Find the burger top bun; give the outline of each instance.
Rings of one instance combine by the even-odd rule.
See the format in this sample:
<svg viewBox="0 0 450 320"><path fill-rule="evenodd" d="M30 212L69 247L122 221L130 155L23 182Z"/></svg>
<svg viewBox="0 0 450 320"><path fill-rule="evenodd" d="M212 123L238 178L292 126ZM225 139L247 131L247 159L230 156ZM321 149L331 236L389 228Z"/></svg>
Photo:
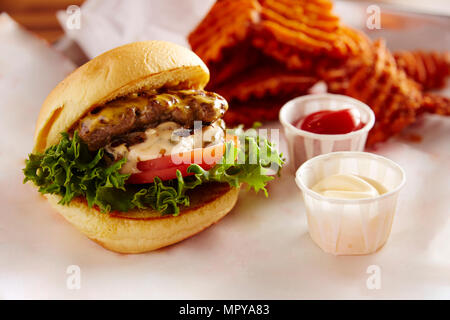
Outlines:
<svg viewBox="0 0 450 320"><path fill-rule="evenodd" d="M184 89L203 89L209 80L209 72L206 66L198 56L187 48L166 41L144 41L131 43L108 51L95 58L78 68L55 87L43 103L37 122L34 140L34 147L33 152L42 152L49 147L58 143L60 139L60 133L71 129L80 118L92 109L116 98L122 96L142 90L156 89L162 87Z"/></svg>

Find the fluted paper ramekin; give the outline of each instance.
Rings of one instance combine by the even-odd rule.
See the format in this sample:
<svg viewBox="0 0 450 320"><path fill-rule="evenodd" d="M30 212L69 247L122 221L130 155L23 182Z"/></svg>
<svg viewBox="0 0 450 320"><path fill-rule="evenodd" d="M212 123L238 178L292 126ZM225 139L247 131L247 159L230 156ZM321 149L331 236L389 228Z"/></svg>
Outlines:
<svg viewBox="0 0 450 320"><path fill-rule="evenodd" d="M335 152L313 158L305 162L296 172L296 183L302 191L307 215L309 233L314 242L326 252L337 255L357 255L373 253L383 246L389 237L397 205L398 194L405 182L405 173L399 165L387 158L370 153L362 152ZM359 199L336 199L325 197L311 190L314 185L323 178L336 174L356 174L372 179L382 184L389 191L375 198Z"/></svg>
<svg viewBox="0 0 450 320"><path fill-rule="evenodd" d="M375 116L372 110L365 104L357 100L347 96L332 94L313 94L296 98L286 103L281 109L279 115L279 119L283 126L288 145L290 160L295 171L303 162L318 155L340 151L363 151L369 130L373 127L375 120ZM363 128L346 134L319 134L313 133L299 129L293 124L297 121L315 112L326 110L342 110L340 109L355 108L361 113L361 121L366 124Z"/></svg>

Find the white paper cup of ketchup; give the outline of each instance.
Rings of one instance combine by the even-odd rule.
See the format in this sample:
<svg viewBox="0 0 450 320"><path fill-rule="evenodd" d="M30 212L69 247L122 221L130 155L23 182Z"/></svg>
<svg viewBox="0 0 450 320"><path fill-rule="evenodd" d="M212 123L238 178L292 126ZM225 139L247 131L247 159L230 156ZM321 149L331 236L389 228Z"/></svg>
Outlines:
<svg viewBox="0 0 450 320"><path fill-rule="evenodd" d="M371 108L362 102L347 96L332 94L313 94L296 98L286 103L281 109L279 115L280 122L282 123L288 144L290 160L295 170L305 161L318 155L340 151L363 151L369 130L373 127L375 120L375 116ZM353 121L354 126L349 126L349 121Z"/></svg>
<svg viewBox="0 0 450 320"><path fill-rule="evenodd" d="M390 234L393 221L397 206L398 195L405 182L405 174L402 168L393 161L381 156L365 152L336 152L318 156L307 161L297 170L295 180L303 194L310 236L317 245L326 252L336 255L359 255L373 253L382 247L386 242Z"/></svg>

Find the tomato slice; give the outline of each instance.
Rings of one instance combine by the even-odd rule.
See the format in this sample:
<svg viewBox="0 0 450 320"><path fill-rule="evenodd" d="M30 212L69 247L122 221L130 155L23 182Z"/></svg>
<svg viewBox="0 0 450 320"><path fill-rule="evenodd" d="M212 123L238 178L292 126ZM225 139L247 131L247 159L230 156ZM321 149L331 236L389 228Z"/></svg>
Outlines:
<svg viewBox="0 0 450 320"><path fill-rule="evenodd" d="M191 164L196 163L205 170L209 170L218 162L223 158L225 150L225 143L215 145L204 148L200 148L189 151L169 155L154 159L138 162L137 167L141 172L131 175L127 181L127 183L134 184L153 183L154 178L158 177L162 180L170 180L176 178L176 171L179 170L183 176L193 175L195 173L188 173L187 170ZM238 146L238 137L236 136L227 135L225 139L227 141L233 141Z"/></svg>
<svg viewBox="0 0 450 320"><path fill-rule="evenodd" d="M171 167L155 170L144 171L139 173L133 174L130 177L127 181L127 183L134 184L140 184L149 183L153 182L155 177L159 177L162 181L174 179L176 178L176 171L179 170L184 177L192 175L195 173L188 173L187 170L191 164L182 164L175 167ZM214 165L199 164L203 169L207 170L211 169Z"/></svg>

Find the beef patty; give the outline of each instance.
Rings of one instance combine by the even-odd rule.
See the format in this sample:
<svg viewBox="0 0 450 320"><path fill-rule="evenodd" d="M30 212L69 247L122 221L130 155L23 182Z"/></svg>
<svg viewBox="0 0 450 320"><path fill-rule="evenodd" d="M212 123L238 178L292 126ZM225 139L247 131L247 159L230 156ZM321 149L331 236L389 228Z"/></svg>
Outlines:
<svg viewBox="0 0 450 320"><path fill-rule="evenodd" d="M183 90L173 91L169 90L162 92L144 92L117 99L95 109L85 116L81 118L76 129L84 142L88 144L90 150L96 150L103 147L116 138L134 131L146 129L167 121L174 121L187 128L192 128L195 121L201 121L207 125L221 118L228 108L226 100L218 94L201 90Z"/></svg>

